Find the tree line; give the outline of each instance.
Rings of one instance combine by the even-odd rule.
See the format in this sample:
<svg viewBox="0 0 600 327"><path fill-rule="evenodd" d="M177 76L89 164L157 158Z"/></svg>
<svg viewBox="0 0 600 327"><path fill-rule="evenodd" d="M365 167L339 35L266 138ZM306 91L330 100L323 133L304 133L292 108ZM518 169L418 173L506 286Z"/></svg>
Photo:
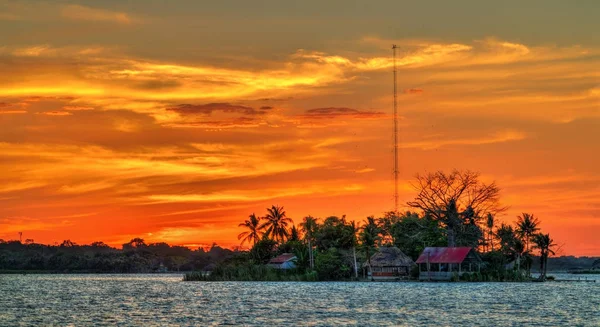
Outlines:
<svg viewBox="0 0 600 327"><path fill-rule="evenodd" d="M181 246L172 246L166 243L146 243L142 238L135 238L122 245L122 249L113 248L102 242L96 242L86 245L79 245L69 240L65 240L61 244L53 245L38 244L30 240L23 243L19 241L7 241L0 240L0 272L52 272L85 273L146 273L174 271L188 271L204 269L208 266L218 264L235 255L235 251L214 245L209 249L198 248L194 250Z"/></svg>
<svg viewBox="0 0 600 327"><path fill-rule="evenodd" d="M425 247L456 246L466 246L478 249L488 269L496 273L507 270L514 271L521 276L529 277L535 255L539 257L539 269L542 280L546 276L548 257L554 255L557 245L548 233L540 233L540 220L531 213L524 213L518 216L514 225L503 223L498 225L496 217L508 209L500 204L500 189L494 182L487 184L481 181L479 174L469 171L454 171L449 173L437 172L417 176L413 185L418 195L406 204L411 210L402 213L386 212L380 217L369 216L362 221L349 220L346 216L332 216L321 219L308 215L296 226L283 207L274 205L267 209L266 214L260 217L253 213L239 226L245 229L238 237L243 244L250 244L249 257L253 264L264 264L275 255L290 252L297 256L299 271L316 271L321 279L332 279L358 277L361 263L367 261L381 246L396 246L415 260Z"/></svg>

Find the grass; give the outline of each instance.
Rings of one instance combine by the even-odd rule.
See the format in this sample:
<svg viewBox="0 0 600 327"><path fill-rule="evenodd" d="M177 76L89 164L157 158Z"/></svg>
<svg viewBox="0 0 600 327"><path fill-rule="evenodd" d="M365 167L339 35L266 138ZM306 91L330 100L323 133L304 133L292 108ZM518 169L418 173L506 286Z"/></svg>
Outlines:
<svg viewBox="0 0 600 327"><path fill-rule="evenodd" d="M303 273L296 270L282 271L263 265L241 265L237 266L218 266L211 273L203 272L191 272L184 275L184 281L318 281L317 273L313 271Z"/></svg>

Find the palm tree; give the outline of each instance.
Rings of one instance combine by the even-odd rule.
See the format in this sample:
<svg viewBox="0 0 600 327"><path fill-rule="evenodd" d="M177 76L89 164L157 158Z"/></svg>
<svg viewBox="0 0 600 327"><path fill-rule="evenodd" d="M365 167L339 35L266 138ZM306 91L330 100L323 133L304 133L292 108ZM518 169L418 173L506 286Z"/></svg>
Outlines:
<svg viewBox="0 0 600 327"><path fill-rule="evenodd" d="M524 213L520 216L518 216L516 232L518 233L518 235L524 239L526 246L526 250L529 251L529 242L534 234L539 231L539 227L540 221L536 218L535 218L533 214Z"/></svg>
<svg viewBox="0 0 600 327"><path fill-rule="evenodd" d="M521 275L521 264L522 258L527 252L524 245L522 240L516 239L515 240L512 246L512 250L513 250L517 268L517 270Z"/></svg>
<svg viewBox="0 0 600 327"><path fill-rule="evenodd" d="M367 222L363 225L360 237L362 245L365 250L368 263L369 267L371 267L371 258L370 253L371 249L373 249L380 238L379 234L380 234L379 226L376 224L374 216L369 216L371 217L367 217Z"/></svg>
<svg viewBox="0 0 600 327"><path fill-rule="evenodd" d="M309 258L310 268L313 269L314 267L314 257L313 253L312 242L314 234L318 228L318 224L317 219L309 215L305 217L300 225L301 230L304 235L304 239L307 241L309 250Z"/></svg>
<svg viewBox="0 0 600 327"><path fill-rule="evenodd" d="M537 218L535 218L533 214L524 213L520 216L518 216L517 226L516 231L519 236L525 241L526 248L526 252L530 251L529 245L532 238L535 233L541 229L537 226L541 223ZM527 269L528 276L530 276L531 267L528 264Z"/></svg>
<svg viewBox="0 0 600 327"><path fill-rule="evenodd" d="M355 278L358 278L358 270L356 254L356 246L358 242L357 238L357 234L359 231L359 227L354 220L350 224L350 226L352 234L352 244L353 252L354 266Z"/></svg>
<svg viewBox="0 0 600 327"><path fill-rule="evenodd" d="M244 223L241 223L237 226L244 227L248 228L248 231L243 232L238 235L238 239L242 241L242 245L247 242L253 242L253 245L257 245L256 244L260 238L259 233L262 228L259 226L260 222L260 218L256 217L256 216L253 212L249 217L249 219L245 220Z"/></svg>
<svg viewBox="0 0 600 327"><path fill-rule="evenodd" d="M534 234L533 238L534 248L540 250L540 279L545 281L547 269L547 262L549 255L554 255L555 253L552 249L557 246L551 238L549 234L538 233L540 234Z"/></svg>
<svg viewBox="0 0 600 327"><path fill-rule="evenodd" d="M299 241L300 239L299 231L298 230L295 225L292 225L291 229L290 229L288 241Z"/></svg>
<svg viewBox="0 0 600 327"><path fill-rule="evenodd" d="M286 216L286 213L283 209L283 207L273 205L271 208L267 208L268 213L264 218L266 221L261 225L261 229L266 227L265 234L268 237L272 236L273 240L279 242L283 242L289 235L288 224L293 224L292 219Z"/></svg>
<svg viewBox="0 0 600 327"><path fill-rule="evenodd" d="M494 251L493 238L493 230L495 222L494 220L494 216L490 213L488 213L487 216L486 225L488 229L488 243L491 247L491 251Z"/></svg>
<svg viewBox="0 0 600 327"><path fill-rule="evenodd" d="M497 228L496 234L498 241L499 245L499 249L503 255L509 256L512 252L513 246L517 238L514 231L512 226L502 223L498 229Z"/></svg>

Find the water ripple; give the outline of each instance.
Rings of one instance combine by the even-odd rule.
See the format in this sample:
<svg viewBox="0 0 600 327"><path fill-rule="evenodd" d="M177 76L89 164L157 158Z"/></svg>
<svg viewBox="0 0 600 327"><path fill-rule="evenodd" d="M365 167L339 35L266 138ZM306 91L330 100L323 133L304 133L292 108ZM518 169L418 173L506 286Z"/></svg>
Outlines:
<svg viewBox="0 0 600 327"><path fill-rule="evenodd" d="M323 326L356 325L365 326L560 326L600 326L600 283L362 283L226 282L182 282L180 275L0 275L0 326L135 326L288 325Z"/></svg>

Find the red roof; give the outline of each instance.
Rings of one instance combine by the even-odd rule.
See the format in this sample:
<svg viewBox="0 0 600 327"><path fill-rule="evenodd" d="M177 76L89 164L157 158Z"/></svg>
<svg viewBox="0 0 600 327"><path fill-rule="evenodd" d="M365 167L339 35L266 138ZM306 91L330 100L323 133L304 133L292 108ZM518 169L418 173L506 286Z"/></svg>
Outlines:
<svg viewBox="0 0 600 327"><path fill-rule="evenodd" d="M296 255L289 253L284 253L274 258L269 261L270 264L281 264L286 262L296 257L294 256Z"/></svg>
<svg viewBox="0 0 600 327"><path fill-rule="evenodd" d="M471 247L427 247L419 257L416 262L417 263L458 263L462 263L472 249Z"/></svg>

